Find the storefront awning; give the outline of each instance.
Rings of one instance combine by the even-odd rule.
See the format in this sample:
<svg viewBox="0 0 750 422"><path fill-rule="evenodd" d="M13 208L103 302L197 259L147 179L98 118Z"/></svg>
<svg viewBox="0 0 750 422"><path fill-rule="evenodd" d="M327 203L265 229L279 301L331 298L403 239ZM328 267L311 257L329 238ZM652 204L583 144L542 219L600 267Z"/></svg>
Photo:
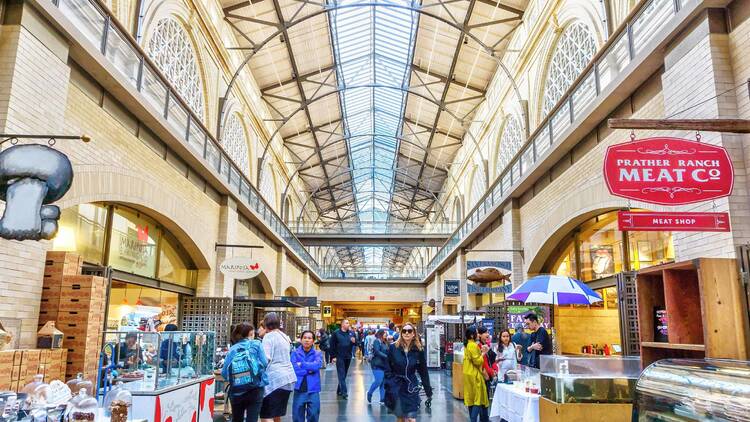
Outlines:
<svg viewBox="0 0 750 422"><path fill-rule="evenodd" d="M287 300L277 299L255 299L243 297L235 297L234 300L236 302L247 302L252 303L254 307L261 308L297 308L301 306L292 302Z"/></svg>

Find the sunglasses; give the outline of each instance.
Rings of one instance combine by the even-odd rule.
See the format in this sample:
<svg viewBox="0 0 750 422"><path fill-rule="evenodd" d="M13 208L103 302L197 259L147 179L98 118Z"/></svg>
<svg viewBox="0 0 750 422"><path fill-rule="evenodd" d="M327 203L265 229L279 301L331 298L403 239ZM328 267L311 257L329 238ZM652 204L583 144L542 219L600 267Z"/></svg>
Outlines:
<svg viewBox="0 0 750 422"><path fill-rule="evenodd" d="M414 333L414 329L409 328L407 329L402 329L402 333Z"/></svg>

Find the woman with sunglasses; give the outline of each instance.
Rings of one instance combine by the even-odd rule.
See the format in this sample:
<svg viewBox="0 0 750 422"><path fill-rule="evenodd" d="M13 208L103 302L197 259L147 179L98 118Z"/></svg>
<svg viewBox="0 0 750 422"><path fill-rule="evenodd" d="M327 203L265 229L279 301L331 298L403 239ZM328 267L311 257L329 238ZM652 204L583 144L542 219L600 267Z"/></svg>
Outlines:
<svg viewBox="0 0 750 422"><path fill-rule="evenodd" d="M427 396L428 407L432 397L432 390L426 364L426 357L424 349L415 328L412 324L406 323L403 327L397 340L388 349L388 365L385 376L387 380L386 389L386 406L396 415L398 422L415 422L418 411L421 404L419 383L420 379ZM419 373L419 380L417 378L417 373Z"/></svg>

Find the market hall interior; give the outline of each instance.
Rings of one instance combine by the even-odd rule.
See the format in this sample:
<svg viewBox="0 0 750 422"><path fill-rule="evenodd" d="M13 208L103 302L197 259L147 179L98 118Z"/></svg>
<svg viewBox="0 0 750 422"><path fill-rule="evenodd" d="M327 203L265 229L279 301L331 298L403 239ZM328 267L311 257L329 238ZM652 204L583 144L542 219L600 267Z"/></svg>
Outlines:
<svg viewBox="0 0 750 422"><path fill-rule="evenodd" d="M0 0L0 403L11 402L41 386L59 413L81 384L92 398L78 416L128 413L135 420L181 420L172 411L202 421L220 418L228 402L221 370L233 342L232 329L244 321L258 327L270 314L296 350L306 329L314 332L315 349L329 348L320 337L348 331L353 337L354 405L342 407L350 420L395 420L403 406L374 414L362 391L376 376L364 339L383 329L389 365L399 365L401 329L413 327L420 357L434 382L433 412L440 406L462 421L486 411L490 420L576 420L582 414L618 420L737 418L746 406L725 399L750 400L749 332L750 206L748 135L750 127L750 0L331 0L323 3L289 0ZM426 420L427 387L413 366L402 397L398 383L386 384L396 398L419 402L417 420ZM344 398L330 394L338 384L335 365L322 365L322 408ZM133 404L111 413L110 389ZM725 395L699 387L712 382L725 383ZM285 420L292 420L295 390ZM37 412L50 410L30 398ZM471 363L477 352L487 366ZM503 331L514 345L503 345Z"/></svg>

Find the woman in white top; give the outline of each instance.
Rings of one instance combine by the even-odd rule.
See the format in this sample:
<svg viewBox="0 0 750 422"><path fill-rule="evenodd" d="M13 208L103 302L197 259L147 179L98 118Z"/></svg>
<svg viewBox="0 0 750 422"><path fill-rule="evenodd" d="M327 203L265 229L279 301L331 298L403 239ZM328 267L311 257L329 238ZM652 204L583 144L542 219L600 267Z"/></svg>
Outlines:
<svg viewBox="0 0 750 422"><path fill-rule="evenodd" d="M500 335L497 347L498 376L498 382L503 382L505 374L508 370L516 369L519 358L516 346L511 340L511 336L509 330L503 330Z"/></svg>
<svg viewBox="0 0 750 422"><path fill-rule="evenodd" d="M263 401L260 412L261 420L267 422L280 422L282 417L286 415L287 406L290 394L293 390L296 382L296 376L291 361L291 342L288 336L280 330L280 321L278 315L274 312L266 314L263 323L266 331L262 341L264 351L268 359L268 365L265 370L268 377L268 384L265 388Z"/></svg>

